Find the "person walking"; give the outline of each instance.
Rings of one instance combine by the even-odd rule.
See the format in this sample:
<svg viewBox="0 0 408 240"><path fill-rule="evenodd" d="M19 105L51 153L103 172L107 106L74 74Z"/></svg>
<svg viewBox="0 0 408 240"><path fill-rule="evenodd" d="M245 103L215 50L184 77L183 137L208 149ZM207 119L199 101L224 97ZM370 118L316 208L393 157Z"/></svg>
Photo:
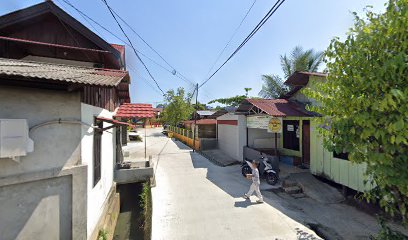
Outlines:
<svg viewBox="0 0 408 240"><path fill-rule="evenodd" d="M248 199L250 199L250 196L253 194L254 190L258 198L257 203L263 203L263 198L259 188L260 184L260 180L258 167L259 165L259 161L255 160L252 163L247 161L246 161L249 167L250 166L252 170L252 174L248 174L245 176L249 179L252 179L252 183L249 190L246 194L244 194L243 198Z"/></svg>

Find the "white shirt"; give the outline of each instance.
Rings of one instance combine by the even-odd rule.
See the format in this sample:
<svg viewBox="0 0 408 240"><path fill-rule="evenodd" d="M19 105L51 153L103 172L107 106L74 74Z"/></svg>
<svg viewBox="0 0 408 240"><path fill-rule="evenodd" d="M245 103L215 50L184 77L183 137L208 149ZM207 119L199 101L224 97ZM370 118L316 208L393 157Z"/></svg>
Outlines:
<svg viewBox="0 0 408 240"><path fill-rule="evenodd" d="M259 171L257 168L254 168L251 162L246 161L248 165L249 165L252 170L252 179L253 183L258 184L259 186L260 182Z"/></svg>

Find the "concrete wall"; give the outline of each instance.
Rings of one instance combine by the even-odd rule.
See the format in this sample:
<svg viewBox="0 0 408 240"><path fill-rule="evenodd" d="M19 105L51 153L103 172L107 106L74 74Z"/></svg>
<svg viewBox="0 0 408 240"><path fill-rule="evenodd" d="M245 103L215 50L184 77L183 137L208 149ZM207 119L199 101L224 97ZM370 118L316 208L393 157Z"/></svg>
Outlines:
<svg viewBox="0 0 408 240"><path fill-rule="evenodd" d="M80 121L81 117L80 94L76 92L70 92L6 86L0 86L0 118L7 119L26 119L30 128L46 123L49 123L30 131L29 136L34 142L34 152L20 158L20 162L5 158L0 159L0 211L0 239L86 239L86 184L87 179L86 166L81 165L81 129L80 124L51 123L51 121L60 120Z"/></svg>
<svg viewBox="0 0 408 240"><path fill-rule="evenodd" d="M59 168L17 175L1 179L0 186L0 235L2 240L23 239L86 239L86 199L87 201L86 188L87 166L82 165L66 168L62 172Z"/></svg>
<svg viewBox="0 0 408 240"><path fill-rule="evenodd" d="M243 148L246 144L246 117L242 115L226 114L217 118L217 120L236 120L238 123L238 125L218 124L218 148L227 154L231 157L242 162L243 158Z"/></svg>
<svg viewBox="0 0 408 240"><path fill-rule="evenodd" d="M71 239L72 235L71 231L72 225L72 191L72 180L70 175L62 177L11 185L0 188L0 199L1 203L0 214L0 234L2 239Z"/></svg>
<svg viewBox="0 0 408 240"><path fill-rule="evenodd" d="M87 229L88 237L91 236L100 218L104 208L104 206L110 191L113 186L113 180L114 168L116 160L115 143L115 128L112 128L103 132L102 138L101 169L101 179L94 187L93 184L93 130L90 126L86 128L82 128L81 154L83 162L88 165L88 181L87 185L88 191ZM113 118L113 113L108 110L82 103L81 104L81 116L82 122L89 124L93 124L96 116L108 118ZM104 127L111 125L104 122Z"/></svg>
<svg viewBox="0 0 408 240"><path fill-rule="evenodd" d="M200 150L203 151L207 150L216 149L218 146L218 142L216 138L201 138L199 139L200 143Z"/></svg>
<svg viewBox="0 0 408 240"><path fill-rule="evenodd" d="M26 156L20 158L20 163L14 161L10 159L0 159L0 177L47 169L68 167L76 165L80 163L80 147L81 131L79 125L71 124L53 124L38 128L30 132L29 136L34 142L34 152L30 153ZM72 93L61 91L56 91L27 88L23 88L0 86L0 118L5 119L27 119L30 128L36 125L50 121L59 119L80 120L80 96L78 92Z"/></svg>
<svg viewBox="0 0 408 240"><path fill-rule="evenodd" d="M257 129L249 128L248 131L248 146L254 148L274 148L275 146L275 135L274 133L270 133L265 129ZM280 134L278 134L278 143L280 140Z"/></svg>

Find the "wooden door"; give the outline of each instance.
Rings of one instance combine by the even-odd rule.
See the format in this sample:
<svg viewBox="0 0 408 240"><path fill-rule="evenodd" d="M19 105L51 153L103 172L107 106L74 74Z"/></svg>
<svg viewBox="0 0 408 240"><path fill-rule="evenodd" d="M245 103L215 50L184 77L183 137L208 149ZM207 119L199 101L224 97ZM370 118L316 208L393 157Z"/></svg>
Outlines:
<svg viewBox="0 0 408 240"><path fill-rule="evenodd" d="M302 130L302 160L304 166L309 167L310 165L310 122L309 120L305 120L303 121Z"/></svg>

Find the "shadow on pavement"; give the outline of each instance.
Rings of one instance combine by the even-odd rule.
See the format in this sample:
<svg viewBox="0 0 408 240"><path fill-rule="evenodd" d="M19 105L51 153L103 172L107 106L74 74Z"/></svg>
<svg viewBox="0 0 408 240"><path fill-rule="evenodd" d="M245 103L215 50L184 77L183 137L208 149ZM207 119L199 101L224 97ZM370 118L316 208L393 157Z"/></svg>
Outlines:
<svg viewBox="0 0 408 240"><path fill-rule="evenodd" d="M243 200L241 201L237 201L234 203L234 207L243 208L247 208L248 206L255 205L259 204L260 203L252 202L249 200Z"/></svg>
<svg viewBox="0 0 408 240"><path fill-rule="evenodd" d="M221 167L217 166L204 157L197 153L190 152L193 166L195 168L203 168L207 169L207 179L210 181L222 190L234 198L241 198L243 194L247 192L250 186L251 182L243 177L242 178L240 166L236 165L227 167ZM290 218L309 228L309 222L305 222L306 216L298 209L287 202L279 196L272 192L267 190L272 187L261 180L261 192L264 197L264 203L274 208ZM234 201L234 207L241 208L246 208L252 205L256 205L259 204L248 200L242 201ZM312 235L305 232L298 232L298 239L319 239ZM310 222L314 223L314 221L310 218Z"/></svg>
<svg viewBox="0 0 408 240"><path fill-rule="evenodd" d="M189 150L193 151L192 150L191 148L180 141L176 140L172 138L171 140L175 143L178 148L182 150Z"/></svg>

